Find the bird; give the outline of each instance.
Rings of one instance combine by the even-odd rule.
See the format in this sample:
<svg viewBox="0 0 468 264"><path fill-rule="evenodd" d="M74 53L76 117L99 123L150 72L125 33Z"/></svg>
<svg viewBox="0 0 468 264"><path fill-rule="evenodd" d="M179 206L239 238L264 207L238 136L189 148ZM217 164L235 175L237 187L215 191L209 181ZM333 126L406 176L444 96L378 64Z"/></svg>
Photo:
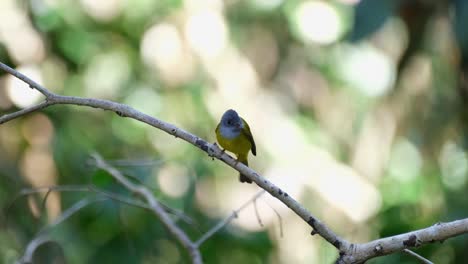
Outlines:
<svg viewBox="0 0 468 264"><path fill-rule="evenodd" d="M238 114L235 110L229 109L222 116L220 121L215 130L216 136L218 142L224 150L223 151L227 150L233 153L237 156L237 162L241 162L248 167L248 154L250 150L256 157L256 145L249 126L247 122L241 117ZM240 172L239 178L240 182L252 183L251 179L241 173Z"/></svg>

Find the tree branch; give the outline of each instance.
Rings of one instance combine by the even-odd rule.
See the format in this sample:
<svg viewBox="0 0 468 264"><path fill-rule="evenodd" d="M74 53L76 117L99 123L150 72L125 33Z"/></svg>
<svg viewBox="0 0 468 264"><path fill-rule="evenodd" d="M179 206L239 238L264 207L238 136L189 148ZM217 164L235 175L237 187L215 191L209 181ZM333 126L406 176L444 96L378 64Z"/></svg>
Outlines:
<svg viewBox="0 0 468 264"><path fill-rule="evenodd" d="M211 157L215 157L251 179L259 186L287 206L313 228L312 234L318 234L338 249L341 255L336 263L360 263L374 257L401 251L406 248L416 247L422 244L438 241L468 232L468 219L461 220L437 225L424 229L392 237L375 240L364 244L352 244L336 234L293 198L278 187L229 155L223 152L216 144L212 144L188 132L173 125L140 112L129 106L105 100L58 95L51 92L15 70L0 62L0 68L13 75L25 82L32 88L36 89L46 97L46 102L32 109L36 111L54 104L68 104L92 107L112 111L123 117L129 117L164 131L171 135L182 139L203 150ZM126 179L116 170L97 157L98 163L109 172L123 185L142 196L148 203L154 213L159 216L162 222L177 239L191 252L194 263L201 263L200 253L184 232L175 226L165 212L158 201L153 197L148 189L135 185ZM32 112L32 110L24 110L23 112L0 116L0 124Z"/></svg>
<svg viewBox="0 0 468 264"><path fill-rule="evenodd" d="M62 213L54 222L43 228L37 233L36 237L29 242L23 255L16 263L19 264L26 264L33 263L33 256L35 251L43 244L53 240L49 238L47 231L53 227L58 225L70 217L83 208L93 203L103 201L103 197L99 198L93 198L95 199L86 198L79 201L69 208Z"/></svg>
<svg viewBox="0 0 468 264"><path fill-rule="evenodd" d="M117 170L109 165L98 155L94 154L93 156L97 167L107 172L123 186L129 190L143 198L147 202L149 206L150 211L154 213L159 219L165 227L171 234L189 253L194 264L202 264L202 258L197 246L191 240L184 231L181 230L172 220L166 212L162 205L157 201L153 195L150 190L143 186L137 185L133 183L126 178Z"/></svg>
<svg viewBox="0 0 468 264"><path fill-rule="evenodd" d="M146 204L140 201L128 198L128 197L114 193L98 188L92 184L88 185L68 185L50 186L34 188L26 188L21 190L11 202L7 209L11 207L19 197L39 193L62 192L90 192L95 193L121 203L141 208L150 211L150 207ZM166 205L162 203L160 203L163 208L169 213L177 217L186 223L190 225L194 225L194 221L189 217L182 212ZM44 197L44 203L47 198L48 197Z"/></svg>
<svg viewBox="0 0 468 264"><path fill-rule="evenodd" d="M211 156L219 159L225 163L253 180L259 186L281 201L312 227L316 232L339 250L343 251L348 249L350 244L336 234L293 198L269 181L261 176L253 170L241 163L220 149L216 144L212 144L190 133L171 124L155 118L138 111L132 107L106 100L57 95L49 91L45 88L15 70L0 62L0 68L17 77L25 82L31 87L41 92L51 104L68 104L86 106L112 111L123 117L129 117L135 119L173 135L186 141L206 152ZM0 117L1 124L4 116Z"/></svg>
<svg viewBox="0 0 468 264"><path fill-rule="evenodd" d="M38 104L31 107L25 108L16 112L10 113L11 114L6 114L0 117L0 125L4 123L12 120L21 116L40 110L49 106L53 104L52 102L46 100Z"/></svg>
<svg viewBox="0 0 468 264"><path fill-rule="evenodd" d="M360 263L377 256L387 255L392 253L401 251L408 248L418 247L425 244L443 241L451 237L463 234L468 233L468 218L445 223L438 223L430 227L386 238L379 239L363 244L356 244L353 250L341 256L338 263Z"/></svg>

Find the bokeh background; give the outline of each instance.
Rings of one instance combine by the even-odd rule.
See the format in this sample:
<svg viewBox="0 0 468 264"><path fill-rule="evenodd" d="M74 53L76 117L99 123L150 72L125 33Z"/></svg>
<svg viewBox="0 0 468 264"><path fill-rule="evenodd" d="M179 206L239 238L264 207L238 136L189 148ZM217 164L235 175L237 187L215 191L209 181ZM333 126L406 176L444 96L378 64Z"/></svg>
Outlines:
<svg viewBox="0 0 468 264"><path fill-rule="evenodd" d="M354 242L363 242L428 226L435 223L468 217L467 183L468 171L467 142L468 122L468 1L458 0L360 0L157 0L32 0L28 1L0 0L0 59L58 94L108 99L126 104L215 142L214 129L222 113L229 108L236 109L249 123L256 141L258 156L250 158L250 166L301 202L340 235ZM239 184L236 172L192 146L151 127L109 112L74 106L54 106L0 126L0 263L13 263L36 233L73 204L92 193L51 193L43 207L40 194L14 199L22 188L67 184L95 184L110 191L135 198L87 161L91 153L97 152L128 176L147 185L161 201L182 211L194 220L194 224L178 223L194 240L259 191L256 185ZM50 236L57 242L40 248L37 263L50 263L66 259L66 263L188 263L188 257L151 214L141 209L106 200L87 207L50 231ZM205 263L332 263L338 252L318 236L310 236L310 227L269 195L263 195L256 204L264 226L259 225L252 204L235 220L201 247ZM0 73L0 115L38 103L42 96L10 76ZM416 250L437 264L464 263L467 258L468 237L462 236ZM372 263L417 263L414 259L401 253L368 261Z"/></svg>

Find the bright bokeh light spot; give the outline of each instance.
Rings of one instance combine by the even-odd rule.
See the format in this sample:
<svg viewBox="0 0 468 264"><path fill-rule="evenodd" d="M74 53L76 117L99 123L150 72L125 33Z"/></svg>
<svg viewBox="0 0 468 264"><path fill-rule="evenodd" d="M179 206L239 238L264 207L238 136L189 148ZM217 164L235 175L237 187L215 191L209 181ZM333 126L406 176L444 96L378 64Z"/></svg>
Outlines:
<svg viewBox="0 0 468 264"><path fill-rule="evenodd" d="M25 177L32 185L36 187L41 186L49 186L54 184L56 176L55 164L52 157L51 153L42 149L36 148L28 148L25 152L21 161L20 166L22 173Z"/></svg>
<svg viewBox="0 0 468 264"><path fill-rule="evenodd" d="M162 107L162 101L160 97L155 90L150 87L146 86L141 86L133 88L133 92L126 98L125 97L124 103L131 106L140 111L149 115L157 116ZM141 124L141 126L147 126L143 122L139 122L136 124Z"/></svg>
<svg viewBox="0 0 468 264"><path fill-rule="evenodd" d="M382 172L386 167L389 154L395 134L397 126L397 118L395 114L391 109L382 107L379 110L369 114L364 120L359 137L355 140L354 155L352 165L357 171L366 176L374 182L384 175ZM377 148L374 146L380 146Z"/></svg>
<svg viewBox="0 0 468 264"><path fill-rule="evenodd" d="M361 1L359 0L339 0L339 2L341 2L345 4L354 5L359 3Z"/></svg>
<svg viewBox="0 0 468 264"><path fill-rule="evenodd" d="M174 63L180 61L182 54L182 42L176 27L174 25L167 23L155 25L145 32L143 36L141 50L141 54L144 60L150 64L157 63L155 64L161 67L172 62Z"/></svg>
<svg viewBox="0 0 468 264"><path fill-rule="evenodd" d="M81 3L87 13L91 16L97 20L104 21L109 21L119 15L122 9L122 5L121 0L98 0L100 1L92 0L80 0Z"/></svg>
<svg viewBox="0 0 468 264"><path fill-rule="evenodd" d="M188 172L182 167L173 165L169 165L162 168L157 172L158 176L158 182L161 189L164 193L171 197L175 198L179 198L183 196L188 190L190 185L190 180L188 176Z"/></svg>
<svg viewBox="0 0 468 264"><path fill-rule="evenodd" d="M10 32L14 35L5 42L10 53L16 61L22 63L37 62L43 59L45 55L45 51L44 44L41 39L37 32L29 28L23 28L14 32Z"/></svg>
<svg viewBox="0 0 468 264"><path fill-rule="evenodd" d="M28 142L30 144L36 146L47 146L52 140L54 133L54 128L52 123L50 119L45 115L41 113L37 113L27 117L21 127L22 133L24 137Z"/></svg>
<svg viewBox="0 0 468 264"><path fill-rule="evenodd" d="M219 60L220 63L213 63L209 65L206 65L208 71L216 81L217 87L224 97L231 99L233 101L243 101L243 98L247 97L249 92L253 92L258 86L258 77L251 63L244 57L232 51L228 53Z"/></svg>
<svg viewBox="0 0 468 264"><path fill-rule="evenodd" d="M7 94L7 90L5 88L1 88L3 89L0 89L0 111L2 110L6 110L12 107L12 103L9 98ZM8 75L6 75L0 78L0 87L6 87L6 82Z"/></svg>
<svg viewBox="0 0 468 264"><path fill-rule="evenodd" d="M7 48L9 54L18 64L37 62L43 59L45 55L45 49L44 44L39 34L31 25L26 11L18 5L18 1L10 0L2 0L0 3L0 16L2 19L2 23L0 23L0 40Z"/></svg>
<svg viewBox="0 0 468 264"><path fill-rule="evenodd" d="M348 47L345 46L336 59L338 62L338 72L343 78L355 88L359 90L367 96L380 96L386 93L394 84L396 76L396 71L394 63L384 54L380 51L370 46Z"/></svg>
<svg viewBox="0 0 468 264"><path fill-rule="evenodd" d="M439 165L441 169L442 175L442 181L444 185L453 190L457 190L463 188L467 181L468 167L468 162L466 154L461 147L457 145L453 142L449 141L444 144L439 157Z"/></svg>
<svg viewBox="0 0 468 264"><path fill-rule="evenodd" d="M18 131L18 125L13 122L8 122L1 125L2 129L0 129L0 143L2 154L2 160L5 162L12 162L18 160L23 149L21 142L23 142L22 135Z"/></svg>
<svg viewBox="0 0 468 264"><path fill-rule="evenodd" d="M177 83L188 79L191 75L193 71L192 59L186 51L182 40L177 28L173 25L168 23L162 23L150 27L144 34L141 43L141 55L146 64L160 71L161 77L170 83Z"/></svg>
<svg viewBox="0 0 468 264"><path fill-rule="evenodd" d="M251 0L253 5L258 8L264 10L270 10L275 8L279 6L283 3L283 0Z"/></svg>
<svg viewBox="0 0 468 264"><path fill-rule="evenodd" d="M6 90L7 88L7 94L14 105L20 108L23 108L31 106L39 101L43 96L36 90L31 88L25 83L17 78L13 76L8 76L7 79ZM31 79L40 84L42 83L42 76L38 67L34 65L30 65L26 66L21 66L15 69Z"/></svg>
<svg viewBox="0 0 468 264"><path fill-rule="evenodd" d="M88 97L109 98L111 99L117 96L119 90L125 83L128 79L130 74L130 63L126 54L122 51L113 51L106 53L104 53L93 58L86 70L84 75L86 92Z"/></svg>
<svg viewBox="0 0 468 264"><path fill-rule="evenodd" d="M392 151L389 163L389 171L391 176L396 179L403 183L406 183L416 178L420 173L422 166L422 159L421 155L419 151L414 144L409 141L405 139L401 139L394 146Z"/></svg>
<svg viewBox="0 0 468 264"><path fill-rule="evenodd" d="M195 11L189 15L185 25L185 34L189 44L194 51L203 59L211 59L217 57L225 48L227 44L227 39L228 37L226 25L224 19L219 11L208 9L203 9Z"/></svg>
<svg viewBox="0 0 468 264"><path fill-rule="evenodd" d="M208 8L212 9L221 10L222 9L224 4L222 0L184 0L184 5L187 10L198 10Z"/></svg>
<svg viewBox="0 0 468 264"><path fill-rule="evenodd" d="M339 15L333 6L323 1L306 1L297 6L294 14L300 36L307 42L313 42L321 44L329 44L337 40L342 30L342 26Z"/></svg>
<svg viewBox="0 0 468 264"><path fill-rule="evenodd" d="M56 180L57 174L55 164L51 152L43 148L30 147L25 151L20 163L20 168L23 175L33 187L52 186L56 184ZM51 193L46 201L46 205L49 221L53 220L60 215L60 197L58 193Z"/></svg>
<svg viewBox="0 0 468 264"><path fill-rule="evenodd" d="M317 185L316 189L329 203L343 212L355 222L363 222L367 220L378 212L381 206L382 201L379 193L375 187L357 175L355 171L348 167L338 163L332 159L322 157L325 159L312 161L315 167L312 171L316 174L314 181L307 182L311 185Z"/></svg>
<svg viewBox="0 0 468 264"><path fill-rule="evenodd" d="M433 80L434 76L433 77L434 72L432 59L428 56L419 55L415 55L402 73L400 79L403 87L407 92L409 96L417 96L426 92L432 87Z"/></svg>

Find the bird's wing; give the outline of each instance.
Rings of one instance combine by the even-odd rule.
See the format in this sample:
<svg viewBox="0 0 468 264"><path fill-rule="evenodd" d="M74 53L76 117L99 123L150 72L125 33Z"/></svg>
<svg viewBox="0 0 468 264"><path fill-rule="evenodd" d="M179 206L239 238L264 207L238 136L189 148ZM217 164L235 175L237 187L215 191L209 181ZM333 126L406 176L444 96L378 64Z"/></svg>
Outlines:
<svg viewBox="0 0 468 264"><path fill-rule="evenodd" d="M254 156L255 154L256 156L256 147L255 142L253 138L252 134L250 130L250 128L247 122L242 118L243 124L244 124L244 128L242 129L242 133L248 138L251 144L252 145L251 150Z"/></svg>

